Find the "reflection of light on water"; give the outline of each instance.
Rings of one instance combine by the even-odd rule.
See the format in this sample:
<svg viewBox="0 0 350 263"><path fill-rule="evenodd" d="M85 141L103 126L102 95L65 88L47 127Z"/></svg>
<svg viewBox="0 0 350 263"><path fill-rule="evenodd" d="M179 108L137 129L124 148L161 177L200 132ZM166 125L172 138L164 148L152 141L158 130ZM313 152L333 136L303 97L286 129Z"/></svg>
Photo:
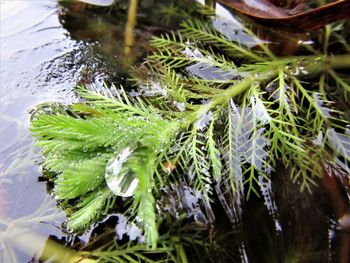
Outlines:
<svg viewBox="0 0 350 263"><path fill-rule="evenodd" d="M66 100L71 88L75 84L74 75L73 73L69 79L61 76L55 78L61 80L54 83L54 78L50 78L55 69L66 68L65 63L61 63L54 68L50 64L55 64L54 61L58 59L62 60L64 55L77 49L79 45L74 41L67 38L68 34L66 30L62 28L57 15L57 2L53 0L46 1L6 1L1 4L1 11L4 16L1 16L0 44L1 56L1 64L0 95L2 99L2 104L7 106L2 108L2 113L6 113L17 117L22 116L27 113L26 110L41 102L52 99L56 100L58 94ZM49 77L50 83L45 80Z"/></svg>
<svg viewBox="0 0 350 263"><path fill-rule="evenodd" d="M47 30L41 34L36 34L42 30L60 26L56 12L56 5L54 1L47 1L40 4L42 5L34 4L28 1L9 1L7 2L3 2L1 6L1 21L0 25L1 29L0 31L1 43L1 60L9 59L16 53L28 49L34 48L42 44L44 45L48 43L53 36L49 30ZM55 37L63 38L63 35L59 36L59 31L55 32Z"/></svg>
<svg viewBox="0 0 350 263"><path fill-rule="evenodd" d="M38 254L49 235L61 236L60 225L65 219L62 213L56 207L55 201L47 195L45 185L36 181L41 172L37 164L40 160L40 155L34 146L29 130L29 110L39 103L49 100L61 100L68 102L73 99L71 92L77 81L78 70L70 65L71 73L66 65L73 62L67 62L67 54L74 52L82 45L70 39L66 30L62 28L57 15L57 1L53 0L44 1L10 1L0 2L0 42L1 62L0 91L0 131L1 135L0 148L0 225L3 226L0 231L0 243L1 249L0 262L28 262L34 254ZM54 72L62 72L62 76L58 75L55 82L54 78L48 78Z"/></svg>
<svg viewBox="0 0 350 263"><path fill-rule="evenodd" d="M0 246L2 250L0 254L0 262L26 262L34 255L40 255L49 233L53 235L59 235L58 227L64 218L63 213L55 207L54 203L55 202L48 197L42 199L42 203L33 213L17 218L7 218L2 215L0 217ZM19 253L20 250L23 253Z"/></svg>
<svg viewBox="0 0 350 263"><path fill-rule="evenodd" d="M215 11L217 15L225 18L228 19L233 22L239 23L229 11L220 4L216 2ZM205 0L195 0L198 2L204 5L205 4Z"/></svg>
<svg viewBox="0 0 350 263"><path fill-rule="evenodd" d="M0 233L0 262L29 262L34 254L38 256L47 236L54 235L61 239L62 233L59 227L66 218L62 215L55 217L59 211L56 207L56 203L47 194L45 184L36 182L41 174L40 168L37 164L41 164L41 155L34 145L29 129L29 112L39 104L52 101L66 103L74 101L73 89L82 76L81 72L90 70L94 74L92 78L93 84L97 84L94 78L101 80L106 76L106 64L94 53L91 45L72 39L66 29L62 27L58 16L59 8L56 0L44 0L42 1L11 1L1 2L0 41L1 62L0 93L0 132L2 137L0 141L0 232L3 225L5 229L13 229L12 232L24 234L22 239L17 239L8 231ZM41 209L45 205L47 222L37 212ZM26 245L32 236L37 241L32 244ZM28 218L32 219L30 224L23 224Z"/></svg>
<svg viewBox="0 0 350 263"><path fill-rule="evenodd" d="M144 235L142 235L141 229L137 227L135 223L131 222L128 222L126 217L122 214L117 214L118 220L118 222L115 228L115 231L118 239L121 240L123 239L124 235L128 236L129 240L133 241L134 240L138 240L138 242L143 243L144 243L145 239Z"/></svg>
<svg viewBox="0 0 350 263"><path fill-rule="evenodd" d="M112 5L115 1L116 0L77 0L79 1L90 4L94 5L103 6L108 6Z"/></svg>
<svg viewBox="0 0 350 263"><path fill-rule="evenodd" d="M237 42L241 44L250 48L267 42L257 38L253 38L252 35L247 32L244 32L245 27L242 24L231 12L220 4L216 2L215 8L215 12L217 16L213 19L213 27L219 32L225 36L228 40ZM206 0L198 0L196 1L204 5ZM253 1L259 3L258 1Z"/></svg>

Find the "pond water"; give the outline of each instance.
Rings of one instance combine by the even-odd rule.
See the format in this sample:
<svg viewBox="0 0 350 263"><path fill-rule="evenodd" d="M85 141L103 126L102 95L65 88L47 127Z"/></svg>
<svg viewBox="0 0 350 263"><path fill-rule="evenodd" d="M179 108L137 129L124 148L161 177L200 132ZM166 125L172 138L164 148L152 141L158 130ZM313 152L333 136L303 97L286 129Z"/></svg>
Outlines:
<svg viewBox="0 0 350 263"><path fill-rule="evenodd" d="M88 83L100 86L105 80L123 81L124 75L122 54L123 48L123 33L125 26L124 18L115 19L117 26L100 16L89 17L91 13L78 12L82 5L77 4L75 11L65 15L64 7L58 4L57 0L39 0L35 1L23 0L6 0L0 2L1 17L0 26L1 55L0 100L0 131L1 135L0 148L0 262L27 262L40 254L48 235L59 239L64 238L69 240L70 235L61 231L61 224L67 220L62 211L57 208L55 200L47 193L46 184L38 181L42 172L39 165L42 161L40 151L35 147L29 130L31 113L39 104L52 102L68 104L76 100L73 90L78 83ZM66 23L65 18L69 20L67 26L71 32L64 27ZM141 51L132 57L140 56ZM144 38L150 37L146 32Z"/></svg>
<svg viewBox="0 0 350 263"><path fill-rule="evenodd" d="M56 0L16 1L0 1L1 18L0 23L1 58L0 99L0 131L1 135L0 148L0 262L28 262L39 256L48 236L69 242L72 237L69 233L62 233L61 224L67 220L62 211L57 208L55 200L48 194L46 184L38 180L42 174L39 165L42 161L41 153L34 145L29 129L30 123L30 113L40 104L50 102L70 103L77 100L73 90L78 83L100 85L105 81L124 82L128 66L138 61L150 48L146 41L160 29L152 17L147 18L147 13L141 13L140 19L144 21L153 20L151 24L141 25L136 31L137 43L131 60L127 60L123 55L123 34L125 26L125 17L108 17L90 12L79 12L83 7L79 5L67 12ZM299 194L299 187L288 180L282 182L276 177L273 182L281 187L275 193L279 210L279 221L267 211L262 201L252 200L245 209L243 219L246 230L240 230L250 247L240 246L241 254L237 256L238 262L280 262L290 254L306 253L308 248L313 251L317 251L318 255L309 255L315 259L323 258L325 263L330 255L329 249L336 232L336 224L315 205L319 201L311 198L307 193ZM225 237L227 229L232 230L229 222L219 217L217 225L222 224L218 233ZM256 39L247 39L247 35L239 33L239 37L247 43L255 43ZM154 1L143 1L146 11ZM219 11L230 19L235 19L223 9ZM303 202L303 206L296 209L295 205ZM223 238L222 242L230 243L232 241ZM278 173L282 174L286 172L282 168ZM217 20L218 28L223 26ZM227 37L238 38L236 34ZM224 214L224 210L217 213Z"/></svg>
<svg viewBox="0 0 350 263"><path fill-rule="evenodd" d="M65 217L56 207L55 201L47 194L45 184L37 181L41 173L39 165L41 161L40 153L34 146L29 130L30 111L39 104L51 101L69 103L76 99L72 90L81 78L82 72L86 72L88 67L96 82L102 81L106 73L105 66L106 62L93 53L93 45L85 42L72 39L68 31L64 29L59 19L59 7L56 0L32 1L0 1L1 18L0 25L1 56L0 101L0 131L1 135L0 150L0 262L28 262L34 254L38 254L49 234L61 238L60 224L65 221Z"/></svg>

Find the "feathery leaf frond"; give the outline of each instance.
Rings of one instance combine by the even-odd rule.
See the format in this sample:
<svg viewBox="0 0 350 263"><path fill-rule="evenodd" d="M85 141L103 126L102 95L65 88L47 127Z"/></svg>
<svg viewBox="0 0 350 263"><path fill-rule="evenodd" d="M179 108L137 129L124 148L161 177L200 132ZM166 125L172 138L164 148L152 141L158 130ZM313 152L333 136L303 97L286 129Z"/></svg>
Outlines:
<svg viewBox="0 0 350 263"><path fill-rule="evenodd" d="M276 59L264 41L258 39L252 31L242 25L227 24L220 18L207 17L207 19L189 19L181 23L181 30L154 38L151 42L156 50L135 74L134 82L136 89L129 94L121 87L77 87L77 93L85 102L38 112L32 120L32 131L45 156L44 168L52 173L48 177L54 184L54 193L69 216L68 228L82 232L113 208L117 196L123 197L123 208L128 220L140 226L146 241L145 250L159 246L161 237L158 232L158 224L167 217L161 214L161 187L168 188L178 185L192 193L198 201L196 208L206 210L206 224L214 223L213 199L217 197L232 223L237 223L241 218L245 200L253 193L264 198L265 204L277 225L277 209L273 199L272 183L270 176L278 165L282 165L302 188L311 189L316 177L323 175L325 160L346 166L350 163L350 144L349 125L345 115L334 102L332 96L325 93L327 76L343 91L345 100L349 89L347 80L331 68L333 57L323 56L321 52L314 50L316 55L300 57L293 56ZM137 249L125 250L123 253L102 253L98 256L124 261L138 261L153 262ZM174 261L178 260L174 255L183 251L177 242L175 251L166 241L162 247ZM305 77L311 77L320 73L319 89L305 81ZM185 216L196 218L184 208ZM315 59L324 66L314 64Z"/></svg>

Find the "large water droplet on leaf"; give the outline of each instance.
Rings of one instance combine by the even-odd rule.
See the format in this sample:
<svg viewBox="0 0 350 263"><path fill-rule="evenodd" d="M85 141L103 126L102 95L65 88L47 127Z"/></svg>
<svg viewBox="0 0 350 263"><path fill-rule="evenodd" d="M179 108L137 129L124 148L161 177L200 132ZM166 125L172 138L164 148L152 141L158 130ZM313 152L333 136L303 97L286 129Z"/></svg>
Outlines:
<svg viewBox="0 0 350 263"><path fill-rule="evenodd" d="M117 157L111 158L108 162L106 167L105 178L107 185L112 192L118 196L125 197L129 197L133 195L138 183L138 179L135 176L125 164L132 154L134 149L127 147L118 154Z"/></svg>

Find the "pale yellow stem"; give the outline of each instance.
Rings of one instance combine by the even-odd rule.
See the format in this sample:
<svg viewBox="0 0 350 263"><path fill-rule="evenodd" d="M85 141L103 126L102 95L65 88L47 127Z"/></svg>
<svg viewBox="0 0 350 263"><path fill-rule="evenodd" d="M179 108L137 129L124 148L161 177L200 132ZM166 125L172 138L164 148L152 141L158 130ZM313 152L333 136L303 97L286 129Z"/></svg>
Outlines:
<svg viewBox="0 0 350 263"><path fill-rule="evenodd" d="M127 21L125 33L124 50L125 55L129 55L134 45L135 40L134 37L134 30L136 23L136 19L137 5L138 1L136 0L130 0L129 4Z"/></svg>

